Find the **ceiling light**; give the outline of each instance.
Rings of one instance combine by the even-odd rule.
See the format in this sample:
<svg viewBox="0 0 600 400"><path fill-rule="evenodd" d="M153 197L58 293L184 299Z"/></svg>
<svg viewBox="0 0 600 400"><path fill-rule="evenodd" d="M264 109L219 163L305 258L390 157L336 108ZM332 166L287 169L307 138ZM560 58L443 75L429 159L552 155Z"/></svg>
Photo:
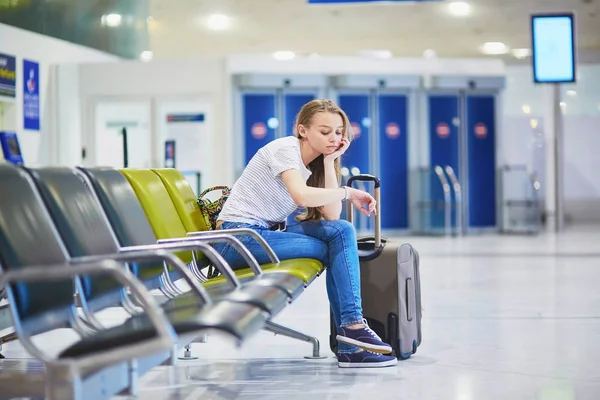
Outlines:
<svg viewBox="0 0 600 400"><path fill-rule="evenodd" d="M152 60L153 56L153 52L151 51L146 50L146 51L141 52L140 56L140 60L146 62L148 62Z"/></svg>
<svg viewBox="0 0 600 400"><path fill-rule="evenodd" d="M383 59L387 59L392 58L393 55L391 51L387 50L365 50L363 51L357 52L359 56L367 58Z"/></svg>
<svg viewBox="0 0 600 400"><path fill-rule="evenodd" d="M531 119L530 121L530 125L532 129L536 129L538 126L538 120L536 119Z"/></svg>
<svg viewBox="0 0 600 400"><path fill-rule="evenodd" d="M501 42L486 42L480 47L480 51L485 54L492 55L496 55L505 54L509 51L509 47L505 44Z"/></svg>
<svg viewBox="0 0 600 400"><path fill-rule="evenodd" d="M214 14L209 16L206 22L207 27L212 30L224 30L229 29L231 24L229 17L223 14Z"/></svg>
<svg viewBox="0 0 600 400"><path fill-rule="evenodd" d="M577 94L578 93L574 90L567 90L566 94L570 96L576 96Z"/></svg>
<svg viewBox="0 0 600 400"><path fill-rule="evenodd" d="M460 1L456 1L449 4L448 7L451 14L455 16L460 17L468 16L470 13L470 6L468 3Z"/></svg>
<svg viewBox="0 0 600 400"><path fill-rule="evenodd" d="M273 57L277 60L291 60L295 58L295 53L291 51L278 51L274 53L273 52Z"/></svg>
<svg viewBox="0 0 600 400"><path fill-rule="evenodd" d="M519 48L517 49L513 49L511 52L515 58L522 60L530 56L531 54L531 50L527 48Z"/></svg>
<svg viewBox="0 0 600 400"><path fill-rule="evenodd" d="M529 114L531 113L531 109L529 105L525 104L522 106L522 110L524 114Z"/></svg>
<svg viewBox="0 0 600 400"><path fill-rule="evenodd" d="M432 59L437 57L437 53L432 49L428 49L424 51L423 56L423 57L428 59Z"/></svg>
<svg viewBox="0 0 600 400"><path fill-rule="evenodd" d="M107 14L109 15L104 15L101 17L101 21L102 25L111 27L115 27L120 25L122 21L122 16L119 14Z"/></svg>

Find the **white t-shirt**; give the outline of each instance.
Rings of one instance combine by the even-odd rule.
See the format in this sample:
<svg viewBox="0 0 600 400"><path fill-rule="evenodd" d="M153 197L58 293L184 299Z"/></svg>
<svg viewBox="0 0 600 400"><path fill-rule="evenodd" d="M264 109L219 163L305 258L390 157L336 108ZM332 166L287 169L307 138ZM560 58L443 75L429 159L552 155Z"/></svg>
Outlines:
<svg viewBox="0 0 600 400"><path fill-rule="evenodd" d="M302 162L299 140L294 135L274 140L263 147L254 155L233 187L230 195L219 215L219 220L252 224L268 228L273 224L285 221L290 214L295 211L297 207L281 179L281 173L292 168L300 171L305 181L310 177L311 172Z"/></svg>

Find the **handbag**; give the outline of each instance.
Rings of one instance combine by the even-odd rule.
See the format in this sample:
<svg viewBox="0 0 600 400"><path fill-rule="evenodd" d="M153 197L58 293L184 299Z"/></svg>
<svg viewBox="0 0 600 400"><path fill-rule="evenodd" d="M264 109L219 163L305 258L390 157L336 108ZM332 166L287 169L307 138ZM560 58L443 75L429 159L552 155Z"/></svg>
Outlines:
<svg viewBox="0 0 600 400"><path fill-rule="evenodd" d="M224 205L230 194L231 190L228 186L214 186L203 191L198 197L197 201L202 215L209 230L215 230L218 218L219 215ZM212 201L207 198L207 195L211 192L221 190L221 196L216 200Z"/></svg>
<svg viewBox="0 0 600 400"><path fill-rule="evenodd" d="M224 205L230 194L231 190L228 186L216 186L215 187L211 187L205 190L198 196L197 201L201 214L205 222L207 229L212 230L216 230L216 226L219 215ZM210 279L217 277L221 274L219 272L213 265L209 265L208 269L207 278ZM212 201L206 197L209 193L217 190L221 190L221 196L216 200Z"/></svg>

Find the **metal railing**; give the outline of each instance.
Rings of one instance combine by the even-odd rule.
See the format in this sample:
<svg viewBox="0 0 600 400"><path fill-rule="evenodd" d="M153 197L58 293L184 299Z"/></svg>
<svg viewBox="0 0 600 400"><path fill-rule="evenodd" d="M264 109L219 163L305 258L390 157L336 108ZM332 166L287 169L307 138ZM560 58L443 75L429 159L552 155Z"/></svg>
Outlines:
<svg viewBox="0 0 600 400"><path fill-rule="evenodd" d="M411 190L413 194L411 231L416 234L449 236L462 234L463 223L462 218L463 213L462 188L459 180L453 168L449 166L434 165L433 167L422 167L411 171Z"/></svg>

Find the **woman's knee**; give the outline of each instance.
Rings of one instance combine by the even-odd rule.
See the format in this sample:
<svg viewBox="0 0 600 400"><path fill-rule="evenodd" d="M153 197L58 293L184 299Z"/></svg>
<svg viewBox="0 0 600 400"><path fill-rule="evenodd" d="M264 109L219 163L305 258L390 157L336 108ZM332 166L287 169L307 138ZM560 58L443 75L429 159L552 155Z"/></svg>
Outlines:
<svg viewBox="0 0 600 400"><path fill-rule="evenodd" d="M355 240L356 234L355 227L351 223L346 220L338 219L340 220L328 221L328 223L333 229L334 227L334 232L338 233L341 236L346 239Z"/></svg>

